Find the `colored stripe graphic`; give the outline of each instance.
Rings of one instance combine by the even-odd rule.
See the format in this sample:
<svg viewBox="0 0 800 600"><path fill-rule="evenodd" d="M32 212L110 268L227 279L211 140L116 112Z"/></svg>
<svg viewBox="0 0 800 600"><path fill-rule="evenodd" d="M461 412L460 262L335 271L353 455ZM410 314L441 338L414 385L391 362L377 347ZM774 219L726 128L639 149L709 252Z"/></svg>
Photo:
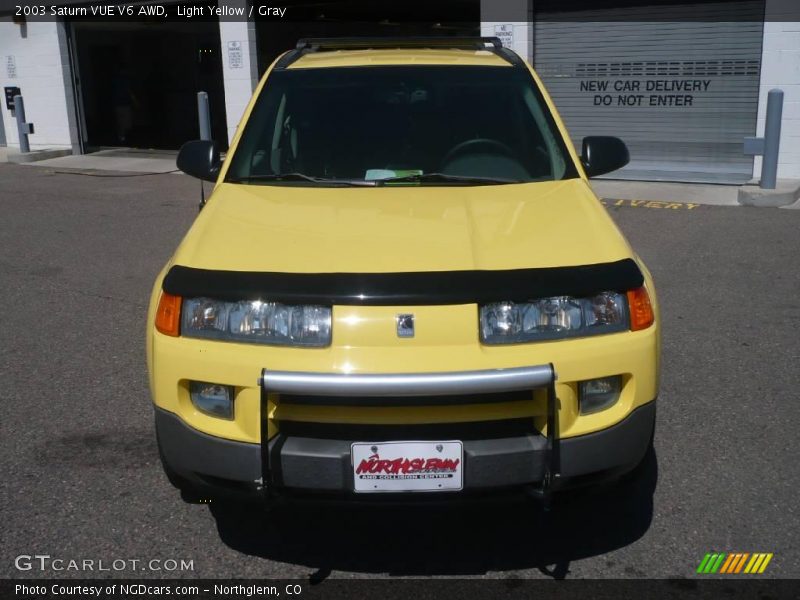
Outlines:
<svg viewBox="0 0 800 600"><path fill-rule="evenodd" d="M712 556L711 553L706 553L706 554L698 567L696 572L699 573L705 573L705 569L710 560L711 556Z"/></svg>
<svg viewBox="0 0 800 600"><path fill-rule="evenodd" d="M756 553L754 553L751 558L746 567L744 571L744 573L748 574L752 572L753 567L755 564L759 559L760 554Z"/></svg>
<svg viewBox="0 0 800 600"><path fill-rule="evenodd" d="M711 570L712 573L716 573L722 565L722 562L725 558L725 554L724 552L719 555L719 557Z"/></svg>
<svg viewBox="0 0 800 600"><path fill-rule="evenodd" d="M749 553L743 553L742 557L736 566L735 571L731 571L738 574L742 569L748 557L749 557Z"/></svg>
<svg viewBox="0 0 800 600"><path fill-rule="evenodd" d="M716 553L712 553L702 572L706 574L711 572L711 570L716 562L719 556L720 555Z"/></svg>
<svg viewBox="0 0 800 600"><path fill-rule="evenodd" d="M757 573L760 568L765 556L764 554L758 554L758 557L752 568L751 573Z"/></svg>
<svg viewBox="0 0 800 600"><path fill-rule="evenodd" d="M736 561L738 555L734 554L729 554L727 559L724 563L719 573L728 573L731 568Z"/></svg>
<svg viewBox="0 0 800 600"><path fill-rule="evenodd" d="M705 572L713 574L717 573L726 555L725 553L720 553L713 564L710 564L709 566L710 568Z"/></svg>
<svg viewBox="0 0 800 600"><path fill-rule="evenodd" d="M738 564L741 558L742 554L740 553L734 553L733 558L730 565L728 569L724 571L721 571L721 573L732 573Z"/></svg>
<svg viewBox="0 0 800 600"><path fill-rule="evenodd" d="M763 555L759 553L754 553L750 562L745 570L745 573L753 573L757 572L758 567L763 560Z"/></svg>
<svg viewBox="0 0 800 600"><path fill-rule="evenodd" d="M763 561L759 570L758 573L763 573L773 556L773 553L767 553L765 557L764 561Z"/></svg>
<svg viewBox="0 0 800 600"><path fill-rule="evenodd" d="M706 553L698 567L696 572L699 574L759 574L763 573L774 555L773 553Z"/></svg>

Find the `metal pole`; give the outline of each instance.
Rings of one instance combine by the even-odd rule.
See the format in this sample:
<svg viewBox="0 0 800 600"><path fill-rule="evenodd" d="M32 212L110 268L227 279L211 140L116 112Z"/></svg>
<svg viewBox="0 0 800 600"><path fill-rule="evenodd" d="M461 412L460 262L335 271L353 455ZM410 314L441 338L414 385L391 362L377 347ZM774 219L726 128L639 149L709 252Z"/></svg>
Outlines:
<svg viewBox="0 0 800 600"><path fill-rule="evenodd" d="M783 100L784 92L779 89L773 89L768 92L764 141L764 149L760 188L765 189L776 189L776 184L782 113Z"/></svg>
<svg viewBox="0 0 800 600"><path fill-rule="evenodd" d="M211 132L211 126L209 104L208 94L204 91L200 91L197 95L200 139L209 141L212 139Z"/></svg>
<svg viewBox="0 0 800 600"><path fill-rule="evenodd" d="M198 116L200 140L212 141L209 103L208 94L204 90L197 93ZM204 183L200 179L201 193L201 199L198 210L202 210L206 202L204 191Z"/></svg>
<svg viewBox="0 0 800 600"><path fill-rule="evenodd" d="M24 101L21 95L17 95L13 97L15 116L18 130L20 149L21 154L30 152L30 147L28 137L28 126L25 121Z"/></svg>

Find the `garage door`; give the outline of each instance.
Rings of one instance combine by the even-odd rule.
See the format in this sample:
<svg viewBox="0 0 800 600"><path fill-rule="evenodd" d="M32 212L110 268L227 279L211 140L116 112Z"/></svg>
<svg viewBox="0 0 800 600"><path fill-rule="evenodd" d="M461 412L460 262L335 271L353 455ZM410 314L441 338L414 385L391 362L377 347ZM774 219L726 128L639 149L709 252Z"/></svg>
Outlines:
<svg viewBox="0 0 800 600"><path fill-rule="evenodd" d="M650 180L741 183L751 179L753 159L742 154L742 137L755 135L756 127L763 20L763 0L743 2L718 2L692 6L612 8L582 12L536 14L533 62L556 104L578 150L584 135L617 135L628 144L631 154L630 166L613 174L614 178Z"/></svg>

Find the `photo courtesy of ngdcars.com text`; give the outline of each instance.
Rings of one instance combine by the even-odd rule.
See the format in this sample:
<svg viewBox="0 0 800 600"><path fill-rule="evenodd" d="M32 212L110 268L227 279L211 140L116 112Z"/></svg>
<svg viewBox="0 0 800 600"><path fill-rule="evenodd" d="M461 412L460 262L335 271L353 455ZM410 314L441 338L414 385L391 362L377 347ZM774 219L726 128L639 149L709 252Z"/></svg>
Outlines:
<svg viewBox="0 0 800 600"><path fill-rule="evenodd" d="M800 563L797 541L797 389L800 227L800 5L790 0L448 1L432 2L177 0L150 2L50 0L0 2L0 281L2 355L0 598L515 597L796 597Z"/></svg>

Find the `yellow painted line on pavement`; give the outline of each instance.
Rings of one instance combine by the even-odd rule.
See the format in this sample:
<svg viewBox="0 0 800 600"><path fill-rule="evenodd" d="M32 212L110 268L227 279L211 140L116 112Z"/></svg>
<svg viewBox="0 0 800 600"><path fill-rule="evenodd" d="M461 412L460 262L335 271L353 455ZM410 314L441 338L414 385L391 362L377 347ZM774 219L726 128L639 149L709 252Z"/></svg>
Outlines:
<svg viewBox="0 0 800 600"><path fill-rule="evenodd" d="M659 209L684 210L692 210L702 206L699 204L692 203L670 202L663 201L641 200L617 199L604 198L600 202L605 206L642 208Z"/></svg>

